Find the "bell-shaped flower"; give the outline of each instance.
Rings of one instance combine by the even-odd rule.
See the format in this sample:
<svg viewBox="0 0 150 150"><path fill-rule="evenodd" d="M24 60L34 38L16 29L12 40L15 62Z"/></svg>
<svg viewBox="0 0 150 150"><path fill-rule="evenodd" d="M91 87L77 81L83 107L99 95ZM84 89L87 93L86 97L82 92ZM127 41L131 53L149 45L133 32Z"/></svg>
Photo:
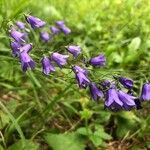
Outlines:
<svg viewBox="0 0 150 150"><path fill-rule="evenodd" d="M27 34L26 33L22 33L18 31L15 30L11 30L10 32L10 36L17 42L25 42L25 41Z"/></svg>
<svg viewBox="0 0 150 150"><path fill-rule="evenodd" d="M14 58L15 57L19 56L21 44L15 41L13 42L12 43L11 41L10 46L12 50L12 54Z"/></svg>
<svg viewBox="0 0 150 150"><path fill-rule="evenodd" d="M64 26L65 26L65 25L64 21L60 20L58 21L56 21L56 25L60 28Z"/></svg>
<svg viewBox="0 0 150 150"><path fill-rule="evenodd" d="M144 83L142 87L142 89L140 99L144 101L150 101L150 83Z"/></svg>
<svg viewBox="0 0 150 150"><path fill-rule="evenodd" d="M123 77L119 77L119 82L126 88L131 89L133 86L133 81L130 79Z"/></svg>
<svg viewBox="0 0 150 150"><path fill-rule="evenodd" d="M51 59L55 62L56 62L57 65L61 68L63 68L61 67L67 64L67 58L70 56L66 55L63 55L57 52L55 52L51 55Z"/></svg>
<svg viewBox="0 0 150 150"><path fill-rule="evenodd" d="M22 21L17 21L16 24L18 28L23 29L25 28L25 23L21 22Z"/></svg>
<svg viewBox="0 0 150 150"><path fill-rule="evenodd" d="M72 69L74 72L75 73L81 72L85 75L88 75L88 71L85 69L84 69L77 65L73 65L72 68Z"/></svg>
<svg viewBox="0 0 150 150"><path fill-rule="evenodd" d="M61 29L64 34L67 35L71 33L71 29L66 26L62 26Z"/></svg>
<svg viewBox="0 0 150 150"><path fill-rule="evenodd" d="M66 26L64 22L64 21L59 20L61 21L56 21L56 26L66 35L70 34L71 33L71 29Z"/></svg>
<svg viewBox="0 0 150 150"><path fill-rule="evenodd" d="M87 76L86 76L81 72L79 72L74 75L76 75L76 79L80 88L85 88L89 85L90 81Z"/></svg>
<svg viewBox="0 0 150 150"><path fill-rule="evenodd" d="M81 49L80 46L70 45L71 46L66 46L67 50L75 57L76 57L81 53Z"/></svg>
<svg viewBox="0 0 150 150"><path fill-rule="evenodd" d="M124 92L120 90L118 91L118 95L119 99L123 102L123 107L125 110L129 110L134 107L136 107L136 105L134 101L134 100L137 98Z"/></svg>
<svg viewBox="0 0 150 150"><path fill-rule="evenodd" d="M45 22L38 18L30 15L29 15L25 17L27 18L26 19L29 24L30 24L33 29L37 28L41 28L41 27L45 26L46 22Z"/></svg>
<svg viewBox="0 0 150 150"><path fill-rule="evenodd" d="M21 66L23 71L26 72L28 68L34 69L35 67L35 63L29 55L29 54L25 52L21 52L19 58L20 58Z"/></svg>
<svg viewBox="0 0 150 150"><path fill-rule="evenodd" d="M100 55L90 59L89 63L93 66L104 66L106 62L106 59L104 55L102 54L100 54Z"/></svg>
<svg viewBox="0 0 150 150"><path fill-rule="evenodd" d="M40 35L41 40L45 41L43 42L48 42L50 40L50 36L48 32L41 32Z"/></svg>
<svg viewBox="0 0 150 150"><path fill-rule="evenodd" d="M32 50L33 46L33 44L31 43L27 44L26 44L21 47L20 48L20 52L24 52L28 53Z"/></svg>
<svg viewBox="0 0 150 150"><path fill-rule="evenodd" d="M110 109L113 110L119 110L123 108L123 102L119 99L118 95L118 91L114 88L110 88L106 93L105 106L105 107Z"/></svg>
<svg viewBox="0 0 150 150"><path fill-rule="evenodd" d="M102 83L102 86L105 88L110 86L111 84L112 83L108 80L104 80Z"/></svg>
<svg viewBox="0 0 150 150"><path fill-rule="evenodd" d="M43 73L46 75L50 74L50 73L55 71L55 69L52 63L51 63L49 58L45 56L44 56L41 61L43 70Z"/></svg>
<svg viewBox="0 0 150 150"><path fill-rule="evenodd" d="M89 86L90 91L92 99L94 100L98 100L98 99L103 97L104 96L103 92L99 89L98 88L95 83L90 83Z"/></svg>
<svg viewBox="0 0 150 150"><path fill-rule="evenodd" d="M50 29L53 35L58 34L60 31L57 27L53 26L51 26Z"/></svg>

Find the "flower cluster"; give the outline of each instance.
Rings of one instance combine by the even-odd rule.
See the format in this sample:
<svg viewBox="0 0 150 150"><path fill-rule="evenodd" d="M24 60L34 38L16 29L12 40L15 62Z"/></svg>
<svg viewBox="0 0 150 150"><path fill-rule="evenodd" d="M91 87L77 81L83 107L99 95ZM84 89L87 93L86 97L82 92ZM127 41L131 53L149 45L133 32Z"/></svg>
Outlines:
<svg viewBox="0 0 150 150"><path fill-rule="evenodd" d="M145 83L142 88L141 95L137 97L133 92L133 88L134 84L132 80L125 77L119 76L113 76L112 80L105 80L98 83L94 82L90 77L90 73L85 67L83 68L76 64L72 64L71 69L73 72L79 88L84 89L88 87L91 97L94 101L98 101L100 99L104 99L104 107L114 111L121 110L130 110L134 108L138 109L142 108L141 103L143 101L150 101L150 83ZM28 25L34 30L42 28L46 26L46 22L36 17L29 15L25 16L27 24L17 20L16 24L9 30L11 39L10 46L12 50L12 55L18 58L21 65L23 71L26 72L29 68L34 69L36 65L35 61L32 58L30 54L33 48L33 44L27 42L29 37L28 33L26 31ZM69 54L73 55L73 59L76 59L81 53L81 47L77 45L68 45L63 48L67 50L67 54L62 54L57 51L47 55L44 54L41 60L42 71L45 75L49 75L51 73L56 71L57 66L62 69L68 62ZM42 31L39 33L39 37L42 41L46 43L50 41L53 37L61 33L62 33L66 36L72 32L66 25L64 21L56 21L55 25L49 27L50 33L46 31ZM106 58L103 53L99 54L99 55L89 59L85 62L92 66L90 67L95 67L100 68L106 66Z"/></svg>
<svg viewBox="0 0 150 150"><path fill-rule="evenodd" d="M10 46L12 50L12 54L14 57L18 57L23 71L27 71L28 68L34 69L35 67L35 63L31 57L29 52L32 50L33 46L33 44L31 43L27 43L28 39L28 33L26 32L26 28L27 24L20 21L17 21L15 25L17 26L10 27L12 28L9 30L10 36L12 39L10 43ZM53 65L52 61L55 62L61 69L67 62L67 58L70 56L66 55L63 55L57 52L53 52L51 56L43 56L42 60L41 61L43 69L43 73L47 75L51 72L54 71L55 71L54 65ZM67 27L63 21L57 21L55 26L52 26L50 27L51 33L49 33L45 31L40 32L39 36L41 40L45 42L49 42L55 35L61 32L67 35L72 31ZM35 29L44 27L46 24L46 22L36 17L30 15L26 15L25 18L27 22L31 27L31 28L35 30ZM80 52L80 47L76 46L69 46L67 48L70 53L74 55L74 57L77 57Z"/></svg>

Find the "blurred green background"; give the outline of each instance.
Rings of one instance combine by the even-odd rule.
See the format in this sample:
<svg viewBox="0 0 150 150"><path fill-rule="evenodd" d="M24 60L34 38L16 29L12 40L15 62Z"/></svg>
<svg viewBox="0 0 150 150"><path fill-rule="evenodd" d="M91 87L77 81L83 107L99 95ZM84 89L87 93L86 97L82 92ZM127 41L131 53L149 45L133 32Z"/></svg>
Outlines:
<svg viewBox="0 0 150 150"><path fill-rule="evenodd" d="M88 58L96 55L102 52L106 55L107 61L107 69L97 70L92 73L96 80L100 80L113 74L126 76L135 80L134 92L139 95L141 85L150 78L149 72L150 58L150 0L56 0L0 0L0 91L0 149L19 150L25 149L30 150L37 150L39 149L46 150L50 149L55 150L82 150L86 149L95 150L107 149L114 150L118 149L122 150L131 149L146 149L150 148L150 130L149 103L144 103L142 110L134 110L130 112L112 112L103 109L103 104L93 102L90 98L87 90L79 90L71 74L68 79L65 75L70 73L67 69L58 70L57 73L48 77L44 76L37 70L24 73L21 70L20 65L17 59L11 56L10 44L10 40L8 32L10 24L14 23L18 20L25 21L24 14L30 14L38 17L45 21L51 26L56 20L65 20L68 27L72 29L72 34L67 38L61 37L49 45L39 45L44 49L49 49L51 52L55 48L72 43L80 45L83 50L83 54ZM38 37L34 37L36 44L38 43ZM35 53L31 55L36 58L39 55Z"/></svg>

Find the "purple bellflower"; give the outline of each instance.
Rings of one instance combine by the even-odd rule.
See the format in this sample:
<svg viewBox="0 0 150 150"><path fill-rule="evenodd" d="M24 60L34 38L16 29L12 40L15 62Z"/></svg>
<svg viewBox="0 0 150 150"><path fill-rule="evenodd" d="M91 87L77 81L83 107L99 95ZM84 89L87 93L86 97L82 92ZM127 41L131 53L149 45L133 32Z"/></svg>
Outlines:
<svg viewBox="0 0 150 150"><path fill-rule="evenodd" d="M56 21L56 25L60 28L64 26L65 26L64 21L60 20L58 21Z"/></svg>
<svg viewBox="0 0 150 150"><path fill-rule="evenodd" d="M61 29L64 34L67 35L71 33L71 29L66 26L62 26Z"/></svg>
<svg viewBox="0 0 150 150"><path fill-rule="evenodd" d="M130 79L122 77L119 77L119 82L126 88L131 89L133 86L133 81Z"/></svg>
<svg viewBox="0 0 150 150"><path fill-rule="evenodd" d="M48 42L50 40L50 36L48 32L42 32L40 33L40 37L44 42Z"/></svg>
<svg viewBox="0 0 150 150"><path fill-rule="evenodd" d="M75 57L76 57L81 53L81 49L80 46L69 45L71 46L66 46L67 50Z"/></svg>
<svg viewBox="0 0 150 150"><path fill-rule="evenodd" d="M25 23L21 22L22 21L17 21L16 24L18 27L18 28L23 29L25 28Z"/></svg>
<svg viewBox="0 0 150 150"><path fill-rule="evenodd" d="M89 63L93 66L104 66L105 65L106 59L104 55L102 54L100 54L100 55L90 59Z"/></svg>
<svg viewBox="0 0 150 150"><path fill-rule="evenodd" d="M41 28L41 27L45 26L46 22L45 22L38 18L30 15L29 15L25 17L27 18L26 19L29 24L30 24L33 29L37 28Z"/></svg>
<svg viewBox="0 0 150 150"><path fill-rule="evenodd" d="M64 34L67 35L71 33L71 29L66 26L64 22L65 21L56 21L56 25L57 25L59 29L61 29Z"/></svg>
<svg viewBox="0 0 150 150"><path fill-rule="evenodd" d="M136 107L136 105L134 101L134 100L137 98L124 92L120 90L118 91L118 95L119 99L123 102L123 107L125 110L129 110L134 107Z"/></svg>
<svg viewBox="0 0 150 150"><path fill-rule="evenodd" d="M12 50L12 54L14 58L15 57L19 56L20 50L19 49L21 46L21 44L15 41L10 43L10 45Z"/></svg>
<svg viewBox="0 0 150 150"><path fill-rule="evenodd" d="M23 52L21 52L19 57L20 57L21 66L23 71L26 72L28 68L34 69L35 67L35 63L32 59L28 54L29 53Z"/></svg>
<svg viewBox="0 0 150 150"><path fill-rule="evenodd" d="M150 101L150 83L144 83L142 87L141 96L140 95L141 100L146 101Z"/></svg>
<svg viewBox="0 0 150 150"><path fill-rule="evenodd" d="M25 39L27 35L25 33L21 33L21 32L15 30L11 30L10 33L10 35L15 41L20 42L25 42Z"/></svg>
<svg viewBox="0 0 150 150"><path fill-rule="evenodd" d="M102 91L99 89L98 88L95 83L90 83L89 86L90 91L92 99L96 101L97 100L100 98L102 98L104 96Z"/></svg>
<svg viewBox="0 0 150 150"><path fill-rule="evenodd" d="M28 53L32 50L33 46L33 44L31 43L27 44L23 45L25 46L20 47L20 52L24 52Z"/></svg>
<svg viewBox="0 0 150 150"><path fill-rule="evenodd" d="M104 80L102 84L102 86L107 87L109 87L111 83L109 80Z"/></svg>
<svg viewBox="0 0 150 150"><path fill-rule="evenodd" d="M51 59L55 62L56 62L57 65L61 68L63 68L61 67L67 64L67 58L70 56L66 55L63 55L59 53L56 52L52 54Z"/></svg>
<svg viewBox="0 0 150 150"><path fill-rule="evenodd" d="M46 75L50 74L50 73L55 71L55 69L52 63L51 63L49 58L45 56L44 56L41 61L43 70L43 73Z"/></svg>
<svg viewBox="0 0 150 150"><path fill-rule="evenodd" d="M118 91L114 88L110 88L106 93L105 107L110 109L113 110L118 110L122 109L123 105L123 102L119 99L118 95Z"/></svg>
<svg viewBox="0 0 150 150"><path fill-rule="evenodd" d="M88 75L88 71L87 70L80 67L76 65L74 65L73 64L72 69L74 72L75 73L81 72L85 75Z"/></svg>
<svg viewBox="0 0 150 150"><path fill-rule="evenodd" d="M77 74L76 72L76 77L78 84L80 88L85 88L89 85L90 81L87 77L88 76L85 76L82 72L78 72Z"/></svg>
<svg viewBox="0 0 150 150"><path fill-rule="evenodd" d="M53 35L54 33L54 35L59 33L60 31L57 27L53 26L51 26L50 29L52 33Z"/></svg>

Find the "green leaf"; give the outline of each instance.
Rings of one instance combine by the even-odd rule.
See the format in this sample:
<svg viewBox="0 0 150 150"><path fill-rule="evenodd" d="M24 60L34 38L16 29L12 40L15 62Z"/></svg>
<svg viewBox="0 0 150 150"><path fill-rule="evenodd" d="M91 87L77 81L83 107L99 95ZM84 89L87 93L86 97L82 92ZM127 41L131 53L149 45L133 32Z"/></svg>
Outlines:
<svg viewBox="0 0 150 150"><path fill-rule="evenodd" d="M95 130L97 130L93 133L96 135L105 140L109 140L113 138L112 137L104 131L104 127L100 125L95 125Z"/></svg>
<svg viewBox="0 0 150 150"><path fill-rule="evenodd" d="M102 146L106 146L104 139L105 140L110 140L112 137L104 131L104 130L103 126L99 125L95 125L95 130L93 133L90 128L88 128L88 132L87 133L87 129L83 127L79 128L77 131L77 133L88 137L94 145L95 147Z"/></svg>
<svg viewBox="0 0 150 150"><path fill-rule="evenodd" d="M88 119L86 120L90 119L93 113L93 112L85 108L83 111L80 111L81 118L84 119Z"/></svg>
<svg viewBox="0 0 150 150"><path fill-rule="evenodd" d="M141 41L140 37L135 37L137 38L132 39L131 43L129 45L129 50L133 52L134 51L138 49L139 49L141 42Z"/></svg>
<svg viewBox="0 0 150 150"><path fill-rule="evenodd" d="M8 146L8 150L39 150L39 144L34 142L30 140L25 140L25 145L23 148L22 141L20 140L18 141L14 144L9 147Z"/></svg>
<svg viewBox="0 0 150 150"><path fill-rule="evenodd" d="M95 146L97 147L103 143L103 141L100 137L95 135L91 135L90 138L90 139L94 145Z"/></svg>
<svg viewBox="0 0 150 150"><path fill-rule="evenodd" d="M86 136L88 135L87 130L85 127L80 127L82 128L78 128L76 132L79 134ZM90 129L90 134L92 134L91 130Z"/></svg>
<svg viewBox="0 0 150 150"><path fill-rule="evenodd" d="M2 111L0 111L0 128L1 130L4 126L8 124L10 119L9 118L7 114Z"/></svg>
<svg viewBox="0 0 150 150"><path fill-rule="evenodd" d="M76 133L61 134L57 134L47 133L44 137L46 141L53 150L84 150L84 146L85 147L83 139Z"/></svg>
<svg viewBox="0 0 150 150"><path fill-rule="evenodd" d="M97 146L95 147L100 146L106 146L104 139L105 140L110 140L112 137L110 135L105 132L103 126L99 125L95 125L95 129L94 133L89 136L91 137L89 137L92 142L93 142L94 146Z"/></svg>

